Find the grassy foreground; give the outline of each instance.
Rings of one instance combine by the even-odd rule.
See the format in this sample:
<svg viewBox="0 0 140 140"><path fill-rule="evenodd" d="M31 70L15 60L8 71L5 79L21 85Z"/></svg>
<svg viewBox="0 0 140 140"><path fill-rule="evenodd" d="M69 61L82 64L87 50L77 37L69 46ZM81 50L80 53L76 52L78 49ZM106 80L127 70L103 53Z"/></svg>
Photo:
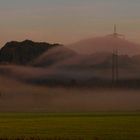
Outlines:
<svg viewBox="0 0 140 140"><path fill-rule="evenodd" d="M33 137L43 139L54 140L52 139L59 140L63 139L66 140L140 140L140 113L93 113L85 114L67 113L63 114L57 113L6 113L0 113L0 138L28 138Z"/></svg>

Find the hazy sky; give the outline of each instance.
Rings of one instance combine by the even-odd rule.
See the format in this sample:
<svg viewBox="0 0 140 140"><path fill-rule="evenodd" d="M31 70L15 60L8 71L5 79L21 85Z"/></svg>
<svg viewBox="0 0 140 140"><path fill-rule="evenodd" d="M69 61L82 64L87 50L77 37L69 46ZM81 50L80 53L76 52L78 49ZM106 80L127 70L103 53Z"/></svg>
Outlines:
<svg viewBox="0 0 140 140"><path fill-rule="evenodd" d="M112 32L112 27L115 22L118 26L118 29L120 33L126 34L127 38L133 41L140 43L140 0L0 0L0 18L1 16L0 25L0 44L4 44L7 41L14 40L18 40L31 39L37 41L59 42L67 44L81 39L86 38L108 34L108 33Z"/></svg>

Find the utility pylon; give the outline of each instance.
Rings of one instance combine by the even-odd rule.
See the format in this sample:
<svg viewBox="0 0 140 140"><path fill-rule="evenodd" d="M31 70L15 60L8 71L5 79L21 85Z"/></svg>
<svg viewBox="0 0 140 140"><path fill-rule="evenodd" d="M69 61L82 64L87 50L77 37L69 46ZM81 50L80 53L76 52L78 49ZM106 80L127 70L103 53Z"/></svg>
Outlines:
<svg viewBox="0 0 140 140"><path fill-rule="evenodd" d="M119 78L119 53L117 44L115 44L114 48L113 46L112 59L112 83L115 84L118 82ZM125 36L121 34L118 34L117 31L117 27L115 23L114 25L114 30L112 35L111 36L115 39L119 38L124 39L125 39Z"/></svg>

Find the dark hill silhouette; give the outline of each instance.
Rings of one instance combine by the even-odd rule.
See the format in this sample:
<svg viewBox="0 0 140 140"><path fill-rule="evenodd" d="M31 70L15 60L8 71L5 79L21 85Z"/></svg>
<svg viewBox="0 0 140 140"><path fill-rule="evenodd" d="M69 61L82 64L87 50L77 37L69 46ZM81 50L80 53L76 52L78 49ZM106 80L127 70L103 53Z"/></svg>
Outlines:
<svg viewBox="0 0 140 140"><path fill-rule="evenodd" d="M38 57L46 51L57 46L59 46L59 44L51 44L43 42L35 42L28 40L26 40L22 42L13 41L6 43L4 47L0 50L0 63L5 64L13 64L24 65L28 64L32 61Z"/></svg>

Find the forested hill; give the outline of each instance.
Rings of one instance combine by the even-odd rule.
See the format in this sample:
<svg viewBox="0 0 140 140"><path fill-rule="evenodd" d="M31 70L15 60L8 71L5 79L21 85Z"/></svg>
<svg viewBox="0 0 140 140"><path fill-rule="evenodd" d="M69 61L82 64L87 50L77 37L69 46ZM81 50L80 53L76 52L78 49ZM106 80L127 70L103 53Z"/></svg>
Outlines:
<svg viewBox="0 0 140 140"><path fill-rule="evenodd" d="M38 57L46 51L57 46L60 46L60 44L53 44L42 42L34 42L30 40L26 40L21 42L13 41L9 42L5 44L5 46L1 48L0 53L0 63L3 64L13 64L24 65L28 64L32 61Z"/></svg>

